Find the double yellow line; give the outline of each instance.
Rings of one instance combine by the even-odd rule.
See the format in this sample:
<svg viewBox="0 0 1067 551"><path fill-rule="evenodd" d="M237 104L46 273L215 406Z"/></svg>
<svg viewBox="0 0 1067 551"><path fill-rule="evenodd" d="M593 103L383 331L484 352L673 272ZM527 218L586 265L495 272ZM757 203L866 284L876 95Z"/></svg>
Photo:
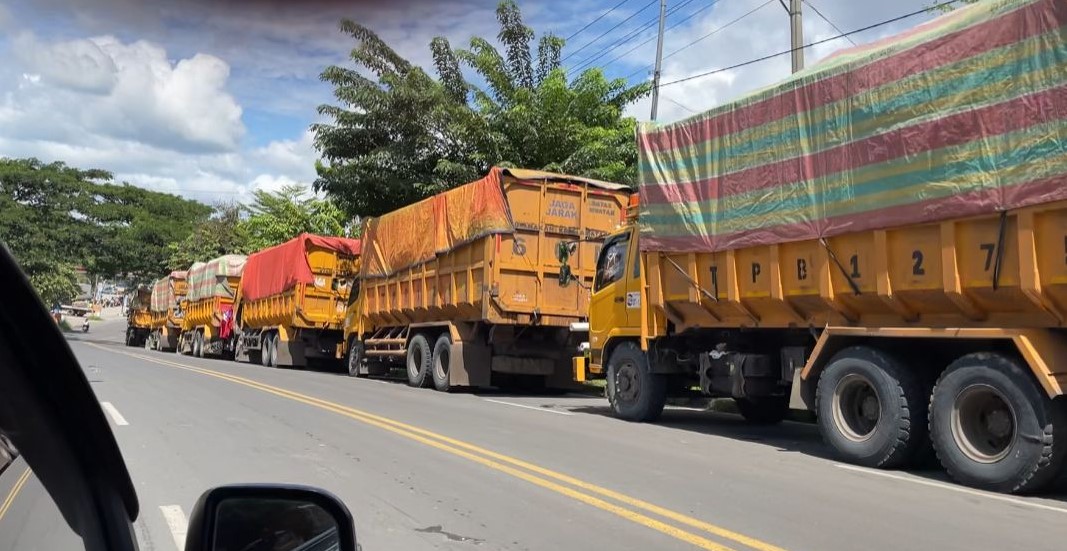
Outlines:
<svg viewBox="0 0 1067 551"><path fill-rule="evenodd" d="M0 520L3 519L11 505L12 504L31 474L31 469L27 467L14 484L2 504L0 504Z"/></svg>
<svg viewBox="0 0 1067 551"><path fill-rule="evenodd" d="M411 425L350 407L238 376L149 356L111 349L92 343L85 343L96 348L229 381L338 414L471 461L597 508L703 549L718 551L734 551L733 549L696 533L682 529L640 512L651 513L685 526L761 551L784 551L782 548L615 491L509 456ZM609 502L602 498L612 499L629 507Z"/></svg>

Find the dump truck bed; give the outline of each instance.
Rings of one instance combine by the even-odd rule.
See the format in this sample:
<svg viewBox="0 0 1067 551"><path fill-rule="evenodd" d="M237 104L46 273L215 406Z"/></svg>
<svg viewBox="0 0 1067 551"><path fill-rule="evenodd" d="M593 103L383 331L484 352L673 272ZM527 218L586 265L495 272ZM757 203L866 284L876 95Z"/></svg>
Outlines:
<svg viewBox="0 0 1067 551"><path fill-rule="evenodd" d="M828 238L749 247L713 253L642 253L647 272L649 333L663 335L669 320L679 332L688 327L787 327L791 326L954 327L1061 328L1067 326L1067 200L1007 212L890 229L849 233Z"/></svg>
<svg viewBox="0 0 1067 551"><path fill-rule="evenodd" d="M315 329L340 329L344 318L351 282L356 274L360 240L304 234L287 242L249 256L242 275L238 297L240 305L239 322L244 328L255 329L276 326Z"/></svg>
<svg viewBox="0 0 1067 551"><path fill-rule="evenodd" d="M247 258L242 255L225 255L190 269L188 275L189 292L186 298L183 329L187 331L197 327L208 326L218 327L222 320L223 312L232 309Z"/></svg>
<svg viewBox="0 0 1067 551"><path fill-rule="evenodd" d="M180 306L188 292L187 271L175 271L170 274L154 282L151 293L150 306L151 319L150 324L153 329L158 329L165 326L172 327L180 327L182 322L182 311Z"/></svg>
<svg viewBox="0 0 1067 551"><path fill-rule="evenodd" d="M566 326L587 317L589 283L593 275L600 238L620 225L630 190L615 184L536 171L494 168L487 177L370 221L366 233L361 281L367 326L395 326L430 322L485 321L496 324ZM559 243L582 240L572 262L573 273L580 283L562 287L557 282L560 266L554 254Z"/></svg>

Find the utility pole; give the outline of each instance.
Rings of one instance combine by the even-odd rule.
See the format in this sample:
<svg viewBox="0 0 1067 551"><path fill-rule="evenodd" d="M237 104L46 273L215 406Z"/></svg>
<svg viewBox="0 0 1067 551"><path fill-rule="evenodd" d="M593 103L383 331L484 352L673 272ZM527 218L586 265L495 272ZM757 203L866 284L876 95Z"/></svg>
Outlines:
<svg viewBox="0 0 1067 551"><path fill-rule="evenodd" d="M659 22L657 48L652 96L651 117L652 121L656 121L659 96L659 91L663 50L664 30L666 14L666 0L660 0Z"/></svg>
<svg viewBox="0 0 1067 551"><path fill-rule="evenodd" d="M790 16L792 73L798 72L804 68L803 32L801 6L802 0L790 0L790 5L787 7L784 0L779 0L782 6Z"/></svg>

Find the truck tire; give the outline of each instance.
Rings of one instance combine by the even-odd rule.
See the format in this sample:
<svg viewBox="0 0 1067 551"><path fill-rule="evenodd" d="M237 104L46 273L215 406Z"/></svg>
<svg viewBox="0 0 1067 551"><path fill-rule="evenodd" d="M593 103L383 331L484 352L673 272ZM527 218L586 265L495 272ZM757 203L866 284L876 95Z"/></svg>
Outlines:
<svg viewBox="0 0 1067 551"><path fill-rule="evenodd" d="M265 332L260 335L261 353L261 364L266 367L271 367L271 340L269 332Z"/></svg>
<svg viewBox="0 0 1067 551"><path fill-rule="evenodd" d="M903 466L913 460L927 439L927 414L928 398L919 379L894 358L874 348L863 346L854 346L841 351L834 356L820 376L816 393L816 406L819 428L824 440L846 461L864 466L889 469Z"/></svg>
<svg viewBox="0 0 1067 551"><path fill-rule="evenodd" d="M761 396L735 399L738 410L747 423L758 425L770 425L777 424L784 420L789 412L789 396Z"/></svg>
<svg viewBox="0 0 1067 551"><path fill-rule="evenodd" d="M648 422L656 420L661 414L666 402L668 381L665 375L652 373L645 354L635 343L628 342L618 345L611 354L607 370L606 394L615 415L623 419L638 422Z"/></svg>
<svg viewBox="0 0 1067 551"><path fill-rule="evenodd" d="M451 388L450 385L450 365L452 340L449 333L446 332L439 336L434 345L431 362L433 383L436 390L443 392L449 392Z"/></svg>
<svg viewBox="0 0 1067 551"><path fill-rule="evenodd" d="M135 342L135 331L131 328L129 328L126 333L125 346L130 347L134 346Z"/></svg>
<svg viewBox="0 0 1067 551"><path fill-rule="evenodd" d="M363 360L364 346L363 342L358 337L354 337L350 339L346 356L346 362L347 372L349 376L362 378L368 375L365 373L361 373L361 365Z"/></svg>
<svg viewBox="0 0 1067 551"><path fill-rule="evenodd" d="M431 382L431 377L429 374L431 370L432 352L428 340L424 334L418 333L411 337L408 345L406 357L407 371L409 385L417 388L428 387Z"/></svg>
<svg viewBox="0 0 1067 551"><path fill-rule="evenodd" d="M194 332L192 339L192 356L199 358L203 358L204 355L203 350L203 345L204 345L202 333L198 332Z"/></svg>
<svg viewBox="0 0 1067 551"><path fill-rule="evenodd" d="M278 333L272 332L270 336L270 357L269 362L271 367L279 367L278 360L278 350L279 342L280 338Z"/></svg>
<svg viewBox="0 0 1067 551"><path fill-rule="evenodd" d="M937 457L950 476L962 484L994 491L1011 493L1036 491L1049 484L1061 469L1067 450L1067 416L1062 403L1053 402L1034 380L1029 369L1014 359L996 353L972 353L957 359L939 377L931 399L929 428Z"/></svg>

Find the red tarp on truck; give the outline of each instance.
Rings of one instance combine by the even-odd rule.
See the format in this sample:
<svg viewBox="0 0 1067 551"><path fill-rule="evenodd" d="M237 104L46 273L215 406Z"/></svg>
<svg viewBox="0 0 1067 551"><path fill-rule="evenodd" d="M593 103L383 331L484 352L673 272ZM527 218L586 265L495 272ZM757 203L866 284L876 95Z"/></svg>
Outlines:
<svg viewBox="0 0 1067 551"><path fill-rule="evenodd" d="M241 292L243 300L255 300L290 290L301 283L310 284L315 281L307 257L307 251L311 245L353 256L359 255L361 251L361 240L338 237L329 237L310 234L303 234L282 244L260 251L249 256L242 275Z"/></svg>

